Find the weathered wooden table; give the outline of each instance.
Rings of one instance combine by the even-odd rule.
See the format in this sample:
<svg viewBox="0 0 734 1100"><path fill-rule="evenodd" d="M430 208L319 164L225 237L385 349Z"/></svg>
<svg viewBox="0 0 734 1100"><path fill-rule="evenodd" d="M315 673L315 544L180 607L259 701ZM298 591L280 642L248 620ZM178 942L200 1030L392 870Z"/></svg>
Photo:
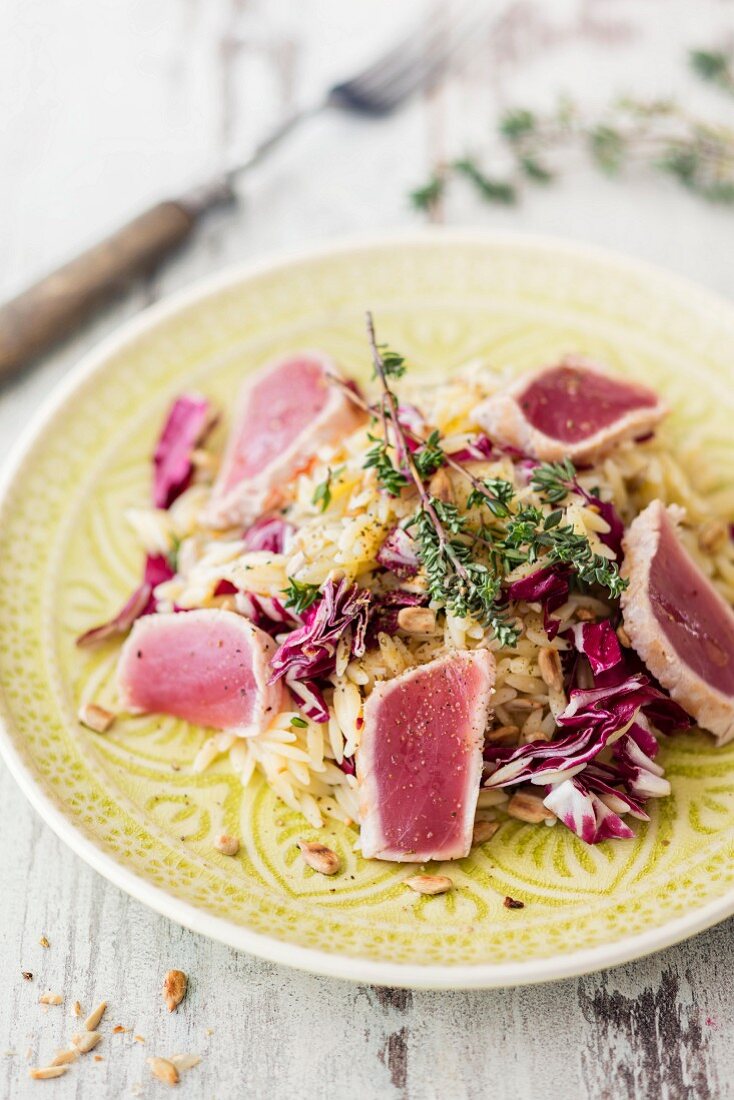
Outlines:
<svg viewBox="0 0 734 1100"><path fill-rule="evenodd" d="M415 993L367 988L293 973L220 947L158 918L101 879L61 845L30 809L4 769L0 771L0 1095L13 1099L51 1088L55 1095L103 1098L154 1094L165 1087L151 1079L144 1059L152 1053L196 1052L203 1060L178 1086L184 1095L208 1097L509 1098L702 1098L734 1095L734 999L732 921L657 956L602 974L550 986L485 993ZM6 0L0 42L0 210L0 293L8 295L148 202L195 180L247 145L283 111L368 54L416 13L427 19L437 4L325 0L121 0L106 5L77 0ZM240 209L212 217L188 249L160 274L136 286L92 326L0 396L0 449L5 453L41 399L87 347L154 299L232 261L318 238L420 222L404 198L437 160L482 144L498 106L517 102L542 108L563 88L592 106L618 91L684 95L690 106L724 114L732 105L685 74L685 49L720 41L732 28L731 6L717 1L606 0L496 1L499 20L468 63L439 89L391 119L373 123L332 116L314 122L243 185ZM639 173L621 184L578 165L552 186L533 190L518 208L481 207L460 189L436 215L446 221L561 234L618 248L666 265L731 295L733 214L690 198L670 184ZM36 997L46 985L90 1005L107 998L112 1018L133 1031L104 1040L99 1063L89 1059L61 1081L29 1082L26 1065L46 1060L71 1030L65 1008L40 1009ZM159 994L161 973L172 965L190 973L186 1010L169 1017Z"/></svg>

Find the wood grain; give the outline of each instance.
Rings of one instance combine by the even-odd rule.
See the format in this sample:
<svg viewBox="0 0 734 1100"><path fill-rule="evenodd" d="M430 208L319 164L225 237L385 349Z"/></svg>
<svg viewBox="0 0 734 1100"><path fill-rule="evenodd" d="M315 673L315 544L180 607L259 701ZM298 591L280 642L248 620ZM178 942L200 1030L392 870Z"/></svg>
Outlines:
<svg viewBox="0 0 734 1100"><path fill-rule="evenodd" d="M182 1075L181 1096L281 1100L435 1100L704 1100L734 1096L734 921L678 947L613 971L547 986L482 993L434 993L376 989L321 979L263 963L180 929L108 885L61 844L32 812L6 771L0 768L0 868L3 897L0 925L0 1097L23 1098L47 1089L57 1097L119 1100L141 1084L145 1096L161 1095L164 1087L150 1078L147 1056L197 1052L203 1062ZM363 59L425 4L379 0L346 6L338 0L157 0L117 0L116 5L89 5L87 0L8 0L0 46L0 78L8 81L18 105L0 132L0 209L14 212L0 220L1 287L7 297L162 194L173 193L254 141L284 106L298 102ZM419 223L404 199L409 188L423 181L435 160L484 143L492 112L504 102L545 103L562 87L597 102L621 88L683 93L691 107L725 112L714 92L693 85L681 61L688 46L720 40L730 15L719 0L668 0L664 21L654 0L579 0L550 4L521 0L503 14L503 28L440 92L375 125L326 116L310 126L249 180L239 210L215 214L169 267L143 280L57 354L0 394L0 452L4 454L50 388L89 346L146 305L220 266L318 237ZM730 212L700 205L674 188L637 177L622 186L581 169L550 188L533 190L518 209L479 208L461 188L447 197L445 221L571 235L651 259L731 293ZM66 1008L77 997L87 1010L108 999L98 1063L89 1054L57 1082L29 1082L27 1066L46 1061L75 1028ZM162 975L173 966L190 975L188 995L176 1012L168 1013L161 994ZM45 986L64 994L67 1006L42 1010L37 997ZM119 1023L145 1038L145 1045L110 1030Z"/></svg>

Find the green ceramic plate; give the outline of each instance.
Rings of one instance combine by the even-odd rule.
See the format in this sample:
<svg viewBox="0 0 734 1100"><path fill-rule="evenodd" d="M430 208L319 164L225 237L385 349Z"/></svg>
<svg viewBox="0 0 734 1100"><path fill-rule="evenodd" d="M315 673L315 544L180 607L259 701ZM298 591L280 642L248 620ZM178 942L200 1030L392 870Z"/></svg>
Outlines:
<svg viewBox="0 0 734 1100"><path fill-rule="evenodd" d="M466 233L401 237L343 246L227 274L144 314L92 354L54 397L12 464L0 503L0 681L4 756L30 800L59 835L103 874L147 904L190 928L267 958L319 972L380 983L440 987L486 987L544 980L612 965L682 939L734 912L734 744L718 752L703 734L679 736L663 750L673 792L633 841L586 847L567 831L508 822L484 849L450 867L458 890L438 898L419 898L400 885L405 869L362 860L352 852L353 833L339 826L328 831L348 870L335 880L305 869L294 844L305 823L257 782L244 792L225 762L194 778L187 771L204 735L181 722L144 718L118 723L107 737L91 734L74 719L81 691L104 686L114 672L115 648L80 653L73 637L114 610L137 582L141 557L121 515L126 506L147 501L151 447L169 400L186 386L204 390L227 407L241 377L277 353L304 346L322 347L358 376L368 370L362 312L373 308L383 337L436 377L475 355L526 369L569 349L583 352L660 389L671 401L683 459L690 434L708 439L708 478L731 476L734 465L734 310L696 288L629 261L549 241ZM239 858L229 859L212 850L212 837L223 830L243 838ZM526 901L523 911L503 908L505 893Z"/></svg>

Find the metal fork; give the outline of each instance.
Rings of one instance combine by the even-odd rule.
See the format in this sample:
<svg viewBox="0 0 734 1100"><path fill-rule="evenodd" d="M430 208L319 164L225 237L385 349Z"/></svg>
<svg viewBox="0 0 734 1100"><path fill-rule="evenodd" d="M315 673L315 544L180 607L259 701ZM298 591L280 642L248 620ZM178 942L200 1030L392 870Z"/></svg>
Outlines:
<svg viewBox="0 0 734 1100"><path fill-rule="evenodd" d="M97 308L136 277L148 273L189 236L202 216L214 207L234 201L236 180L259 162L306 120L333 108L375 117L389 113L420 89L428 89L444 73L451 58L479 36L495 6L484 0L476 0L467 4L450 24L442 14L428 27L414 30L360 73L332 86L316 103L301 108L269 133L246 159L236 163L216 177L174 199L162 201L0 308L0 381L17 372L81 324Z"/></svg>

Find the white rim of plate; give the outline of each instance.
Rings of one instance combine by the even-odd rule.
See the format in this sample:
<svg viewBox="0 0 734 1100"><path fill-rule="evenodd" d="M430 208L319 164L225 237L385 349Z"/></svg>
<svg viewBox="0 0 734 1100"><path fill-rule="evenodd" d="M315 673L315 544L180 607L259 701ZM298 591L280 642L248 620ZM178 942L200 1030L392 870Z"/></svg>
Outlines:
<svg viewBox="0 0 734 1100"><path fill-rule="evenodd" d="M304 947L258 933L177 899L127 868L85 836L64 814L18 751L6 724L0 721L0 754L28 801L62 841L106 879L154 911L195 932L258 957L318 975L371 984L419 989L452 990L503 988L560 980L624 964L680 942L734 915L734 890L665 924L615 942L547 958L500 964L424 965L380 961ZM691 281L645 262L601 247L585 245L552 236L496 231L434 227L418 230L387 232L307 245L275 254L272 258L238 264L207 277L142 311L87 352L50 394L10 452L0 473L0 509L20 470L44 428L86 379L105 370L109 359L164 320L229 287L304 262L317 261L353 251L377 251L388 247L461 246L514 246L598 261L613 269L635 273L669 291L683 293L704 308L722 311L734 319L734 309L725 299Z"/></svg>

